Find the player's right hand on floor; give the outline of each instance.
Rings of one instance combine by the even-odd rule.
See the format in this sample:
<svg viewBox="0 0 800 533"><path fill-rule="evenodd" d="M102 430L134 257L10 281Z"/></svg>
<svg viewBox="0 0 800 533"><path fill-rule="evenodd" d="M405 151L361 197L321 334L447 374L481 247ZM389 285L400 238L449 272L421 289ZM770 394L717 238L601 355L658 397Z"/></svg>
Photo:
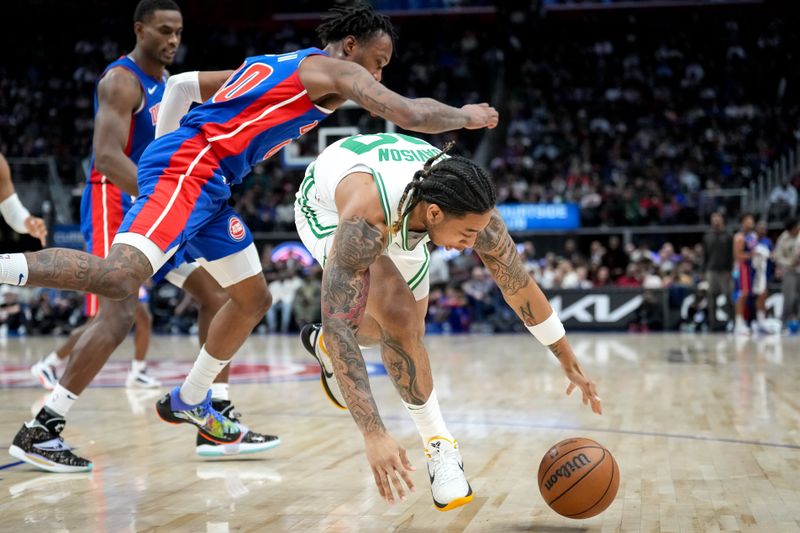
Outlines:
<svg viewBox="0 0 800 533"><path fill-rule="evenodd" d="M405 484L412 493L416 490L408 472L416 470L411 464L407 457L406 450L401 446L386 432L376 432L365 435L365 449L368 461L372 469L373 475L381 497L391 505L394 501L393 486L400 500L405 502L406 496Z"/></svg>

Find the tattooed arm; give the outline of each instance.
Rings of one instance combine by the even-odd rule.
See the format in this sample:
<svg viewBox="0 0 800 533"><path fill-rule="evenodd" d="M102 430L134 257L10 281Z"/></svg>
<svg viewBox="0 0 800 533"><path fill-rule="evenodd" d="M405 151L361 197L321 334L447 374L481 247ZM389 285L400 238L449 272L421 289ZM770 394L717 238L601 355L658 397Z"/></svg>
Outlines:
<svg viewBox="0 0 800 533"><path fill-rule="evenodd" d="M318 55L306 58L300 66L300 78L310 97L315 102L322 98L336 96L354 101L372 113L395 123L403 129L427 133L436 133L464 128L470 129L493 128L498 124L498 112L487 104L472 104L457 108L442 103L430 98L409 99L390 90L377 81L365 68L354 62Z"/></svg>
<svg viewBox="0 0 800 533"><path fill-rule="evenodd" d="M521 258L501 216L495 209L488 225L477 237L474 247L502 291L504 298L528 328L546 320L553 312L552 307L534 279L525 270ZM594 383L585 376L577 360L565 334L561 339L551 344L549 348L559 361L565 374L571 382L567 390L568 395L578 386L582 391L584 404L591 403L593 411L600 414L602 410Z"/></svg>
<svg viewBox="0 0 800 533"><path fill-rule="evenodd" d="M383 252L387 243L388 230L372 174L356 172L343 179L336 189L336 203L340 216L333 244L323 272L322 291L322 318L325 343L332 361L336 378L349 410L365 439L365 452L371 467L376 485L382 497L391 504L394 500L393 487L399 499L406 499L403 484L414 492L414 484L407 472L415 469L409 461L405 449L389 436L382 422L370 388L367 370L356 337L356 332L365 314L370 284L370 267Z"/></svg>
<svg viewBox="0 0 800 533"><path fill-rule="evenodd" d="M527 326L533 326L549 317L552 312L550 304L536 283L525 270L515 244L508 232L505 224L497 210L495 210L486 228L478 234L474 247L495 280L506 301Z"/></svg>
<svg viewBox="0 0 800 533"><path fill-rule="evenodd" d="M365 313L369 287L369 267L382 253L386 245L386 228L380 229L361 216L340 219L330 254L323 273L322 290L322 320L326 346L330 354L339 386L355 422L364 434L385 430L372 396L365 364L356 337L356 332Z"/></svg>

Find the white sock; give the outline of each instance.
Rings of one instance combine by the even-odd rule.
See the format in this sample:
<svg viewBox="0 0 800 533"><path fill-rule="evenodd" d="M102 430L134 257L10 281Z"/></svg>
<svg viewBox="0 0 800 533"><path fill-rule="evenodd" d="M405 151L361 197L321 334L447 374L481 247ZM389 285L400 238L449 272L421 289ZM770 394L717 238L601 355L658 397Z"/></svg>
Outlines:
<svg viewBox="0 0 800 533"><path fill-rule="evenodd" d="M757 310L756 314L757 316L757 320L759 324L763 324L766 318L764 310Z"/></svg>
<svg viewBox="0 0 800 533"><path fill-rule="evenodd" d="M229 401L229 383L211 383L212 399L215 400L220 400Z"/></svg>
<svg viewBox="0 0 800 533"><path fill-rule="evenodd" d="M207 352L204 345L201 349L195 362L180 389L180 397L182 401L189 405L194 405L198 404L204 400L213 381L229 361L216 359Z"/></svg>
<svg viewBox="0 0 800 533"><path fill-rule="evenodd" d="M77 400L79 396L74 394L59 384L57 384L46 401L45 406L52 411L53 411L62 416L65 416Z"/></svg>
<svg viewBox="0 0 800 533"><path fill-rule="evenodd" d="M57 366L61 363L61 359L58 355L56 351L53 351L45 358L42 360L42 364L53 367Z"/></svg>
<svg viewBox="0 0 800 533"><path fill-rule="evenodd" d="M131 361L131 372L136 374L141 373L145 370L147 365L146 361L142 361L136 360L135 359Z"/></svg>
<svg viewBox="0 0 800 533"><path fill-rule="evenodd" d="M427 446L429 440L434 437L443 437L454 442L454 438L445 425L434 389L425 403L421 405L414 405L403 402L417 427L423 441L423 445Z"/></svg>
<svg viewBox="0 0 800 533"><path fill-rule="evenodd" d="M23 253L13 253L11 254L0 254L0 283L18 286L26 285L29 273L27 261Z"/></svg>

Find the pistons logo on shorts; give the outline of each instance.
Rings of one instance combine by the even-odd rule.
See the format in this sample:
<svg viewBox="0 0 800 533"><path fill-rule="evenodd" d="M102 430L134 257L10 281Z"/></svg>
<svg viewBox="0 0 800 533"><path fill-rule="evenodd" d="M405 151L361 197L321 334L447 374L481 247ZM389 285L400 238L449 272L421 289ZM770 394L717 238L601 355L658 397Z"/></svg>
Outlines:
<svg viewBox="0 0 800 533"><path fill-rule="evenodd" d="M245 228L242 222L238 217L233 216L229 218L228 224L228 228L229 236L235 241L240 241L244 239L246 234Z"/></svg>

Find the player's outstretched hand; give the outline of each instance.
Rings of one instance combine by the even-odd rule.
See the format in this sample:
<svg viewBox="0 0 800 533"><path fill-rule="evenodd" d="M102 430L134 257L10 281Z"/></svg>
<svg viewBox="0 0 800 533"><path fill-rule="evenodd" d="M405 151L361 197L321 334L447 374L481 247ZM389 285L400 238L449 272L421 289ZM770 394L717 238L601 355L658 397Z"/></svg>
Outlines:
<svg viewBox="0 0 800 533"><path fill-rule="evenodd" d="M387 501L390 505L394 503L393 485L401 502L406 500L405 484L411 492L415 492L415 487L408 473L415 470L406 456L406 450L401 446L386 432L377 432L365 435L365 448L368 461L372 469L375 482L382 498Z"/></svg>
<svg viewBox="0 0 800 533"><path fill-rule="evenodd" d="M476 129L487 128L492 129L496 127L498 123L499 117L498 111L484 102L479 104L471 104L465 105L460 108L468 113L468 121L464 128L468 129Z"/></svg>
<svg viewBox="0 0 800 533"><path fill-rule="evenodd" d="M595 383L585 376L577 359L573 358L569 361L562 363L562 368L570 383L566 391L566 395L571 395L576 388L580 389L582 393L582 401L584 405L591 405L591 410L597 414L602 414L602 408L601 401L597 393L597 389Z"/></svg>
<svg viewBox="0 0 800 533"><path fill-rule="evenodd" d="M46 247L46 238L48 231L45 223L43 219L37 217L29 216L24 222L29 234L33 237L40 240L42 247Z"/></svg>

